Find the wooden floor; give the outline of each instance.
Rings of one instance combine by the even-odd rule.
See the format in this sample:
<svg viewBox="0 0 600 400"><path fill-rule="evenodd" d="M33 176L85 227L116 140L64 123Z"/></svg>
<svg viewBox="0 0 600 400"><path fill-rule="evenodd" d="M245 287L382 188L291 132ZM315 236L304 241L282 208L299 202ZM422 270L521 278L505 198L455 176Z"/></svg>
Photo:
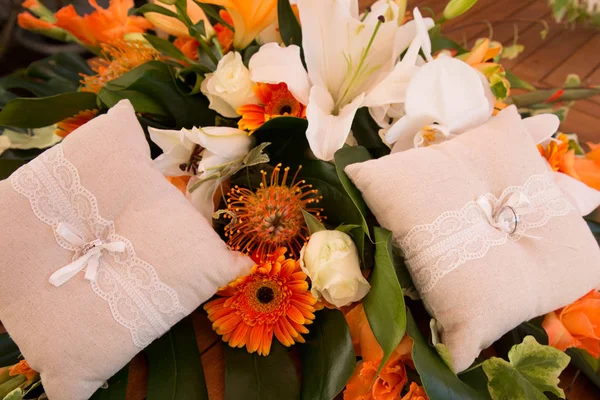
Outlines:
<svg viewBox="0 0 600 400"><path fill-rule="evenodd" d="M581 27L573 28L558 24L553 21L547 0L479 0L477 4L465 15L443 25L443 32L469 49L477 38L484 37L490 37L506 45L512 44L515 37L515 25L518 33L518 43L525 45L525 51L515 60L501 60L503 66L539 88L557 88L561 86L569 73L577 73L584 83L591 86L600 86L600 29L592 27ZM600 142L600 96L587 100L578 102L571 110L561 128L565 133L578 133L582 141ZM448 0L409 0L409 6L418 6L424 14L433 12L438 16L443 10ZM550 28L544 40L539 33L544 29L541 20L546 20ZM372 1L360 0L361 6L366 6Z"/></svg>
<svg viewBox="0 0 600 400"><path fill-rule="evenodd" d="M569 73L578 73L583 80L591 85L600 85L600 30L579 28L573 30L556 24L551 21L549 9L545 0L479 0L478 4L465 16L444 25L444 32L462 44L470 46L478 37L489 37L489 29L484 20L490 20L493 30L493 38L505 44L512 44L515 32L513 23L517 23L519 42L527 46L525 51L517 60L503 60L505 67L539 87L560 87ZM192 315L195 325L199 348L201 352L210 400L223 400L224 384L224 369L223 344L212 330L204 312L196 312ZM600 142L600 97L580 102L572 109L562 129L567 132L579 133L583 140ZM135 368L131 368L128 389L128 400L140 400L145 397L147 373L143 353L132 362ZM573 400L600 398L600 393L581 375L567 396ZM427 8L439 15L448 0L409 1L410 6L419 6L424 14L428 14ZM550 30L545 40L540 37L542 26L538 21L543 19L549 22ZM573 370L568 370L562 377L562 386L566 387L573 378ZM361 7L367 7L373 0L360 0Z"/></svg>

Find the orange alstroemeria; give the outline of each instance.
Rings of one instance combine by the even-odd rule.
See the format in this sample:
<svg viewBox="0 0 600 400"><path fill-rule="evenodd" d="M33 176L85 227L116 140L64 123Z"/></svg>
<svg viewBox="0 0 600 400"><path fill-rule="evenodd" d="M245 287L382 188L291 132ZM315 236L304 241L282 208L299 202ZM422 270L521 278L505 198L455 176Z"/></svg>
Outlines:
<svg viewBox="0 0 600 400"><path fill-rule="evenodd" d="M33 380L39 373L31 368L26 360L21 360L20 362L13 366L9 368L9 376L13 376L22 375L26 377L28 381Z"/></svg>
<svg viewBox="0 0 600 400"><path fill-rule="evenodd" d="M542 325L548 335L549 341L549 345L563 351L571 347L581 348L587 351L595 358L600 357L600 292L592 291L572 304L550 313L546 315Z"/></svg>
<svg viewBox="0 0 600 400"><path fill-rule="evenodd" d="M142 33L154 26L143 17L128 15L128 11L134 6L134 0L110 0L108 8L103 8L98 5L96 0L89 0L89 4L95 9L91 14L81 16L77 13L74 7L70 4L60 9L52 16L45 16L34 22L31 15L26 12L19 15L19 25L23 28L43 32L44 30L59 29L70 34L86 46L97 47L102 43L110 43L122 39L126 33ZM26 0L22 5L34 14L38 15L40 3L36 1Z"/></svg>
<svg viewBox="0 0 600 400"><path fill-rule="evenodd" d="M275 21L277 16L277 0L199 0L203 3L213 4L225 7L225 8L232 18L235 31L233 43L234 48L240 50L246 48L261 32Z"/></svg>
<svg viewBox="0 0 600 400"><path fill-rule="evenodd" d="M414 382L411 382L410 386L409 391L401 400L427 400L429 399L423 387L420 386Z"/></svg>
<svg viewBox="0 0 600 400"><path fill-rule="evenodd" d="M574 150L569 148L569 138L563 134L559 134L557 138L550 141L546 147L539 145L537 146L542 156L546 158L553 170L564 173L576 179L597 190L600 190L600 146L590 143L587 144L592 150L584 156L577 156Z"/></svg>
<svg viewBox="0 0 600 400"><path fill-rule="evenodd" d="M411 353L413 341L406 335L386 362L378 377L377 372L383 356L383 352L375 337L369 325L361 303L346 314L346 320L348 324L355 349L356 354L362 357L362 361L357 366L344 391L344 400L380 400L393 400L398 398L402 390L408 381L405 364L412 365Z"/></svg>
<svg viewBox="0 0 600 400"><path fill-rule="evenodd" d="M155 12L144 13L144 17L153 24L155 28L159 29L168 34L177 37L190 37L188 29L183 22L173 17L171 17ZM200 6L199 6L192 0L187 0L187 15L194 24L204 20L204 27L207 39L214 36L215 32L206 15ZM177 12L175 5L167 5L163 3L159 3L160 7L165 8L173 12Z"/></svg>

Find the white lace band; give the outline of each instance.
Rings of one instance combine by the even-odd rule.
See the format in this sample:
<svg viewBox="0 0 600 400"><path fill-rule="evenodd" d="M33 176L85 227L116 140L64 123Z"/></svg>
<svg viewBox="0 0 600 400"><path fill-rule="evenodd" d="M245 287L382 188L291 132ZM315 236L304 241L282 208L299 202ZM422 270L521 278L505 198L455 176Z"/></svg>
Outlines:
<svg viewBox="0 0 600 400"><path fill-rule="evenodd" d="M565 215L576 210L553 182L551 174L532 175L523 186L515 186L507 188L498 199L490 193L481 196L477 199L469 202L458 211L449 211L442 214L432 223L415 226L403 237L399 238L398 242L403 252L415 284L421 293L426 293L432 290L438 281L457 268L469 261L483 258L492 247L502 245L509 240L518 241L524 238L541 240L545 239L529 234L530 230L544 226L552 217Z"/></svg>
<svg viewBox="0 0 600 400"><path fill-rule="evenodd" d="M141 349L166 332L175 323L189 313L180 303L177 292L161 282L154 267L137 256L130 241L116 233L114 222L100 217L96 197L82 186L76 167L65 158L61 145L57 145L15 172L10 178L13 189L29 199L34 214L42 221L51 227L58 245L73 253L72 263L53 274L50 281L57 287L68 279L81 277L81 282L89 282L94 292L108 303L113 317L121 325L130 331L133 343ZM87 265L86 280L77 273ZM57 279L56 275L66 271L70 276L53 281ZM84 264L77 270L65 271L75 264ZM53 290L68 290L68 286L64 286ZM57 265L57 270L63 266Z"/></svg>

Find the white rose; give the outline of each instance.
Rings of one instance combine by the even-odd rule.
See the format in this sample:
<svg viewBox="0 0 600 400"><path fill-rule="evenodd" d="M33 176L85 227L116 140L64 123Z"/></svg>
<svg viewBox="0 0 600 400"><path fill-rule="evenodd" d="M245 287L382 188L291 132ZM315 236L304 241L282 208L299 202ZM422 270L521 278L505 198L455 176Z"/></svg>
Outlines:
<svg viewBox="0 0 600 400"><path fill-rule="evenodd" d="M361 273L357 248L351 238L345 233L338 231L325 230L314 233L301 251L300 262L302 270L312 279L312 295L318 298L322 296L330 303L337 307L341 307L361 299L370 291L370 285Z"/></svg>
<svg viewBox="0 0 600 400"><path fill-rule="evenodd" d="M229 118L237 118L239 114L235 111L240 107L247 104L257 104L258 100L255 95L253 89L253 83L250 78L250 71L243 63L241 55L236 52L230 52L220 60L214 73L208 73L201 85L201 92L208 98L210 103L209 108L213 109L223 116Z"/></svg>

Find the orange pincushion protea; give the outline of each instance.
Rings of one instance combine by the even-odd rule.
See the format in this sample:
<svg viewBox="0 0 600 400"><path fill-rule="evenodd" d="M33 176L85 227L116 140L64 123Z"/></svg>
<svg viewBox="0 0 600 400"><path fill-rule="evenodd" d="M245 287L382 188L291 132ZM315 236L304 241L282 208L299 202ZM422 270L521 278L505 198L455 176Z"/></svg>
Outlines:
<svg viewBox="0 0 600 400"><path fill-rule="evenodd" d="M266 122L273 118L281 116L289 116L302 118L306 118L306 106L295 99L285 83L271 84L257 83L254 88L254 92L259 100L260 104L250 104L239 107L237 111L242 117L238 122L238 127L243 130L247 130L252 133Z"/></svg>
<svg viewBox="0 0 600 400"><path fill-rule="evenodd" d="M88 122L95 117L99 110L93 109L95 110L87 110L79 112L79 113L60 122L56 124L57 129L55 130L55 134L63 138L64 138L76 129Z"/></svg>
<svg viewBox="0 0 600 400"><path fill-rule="evenodd" d="M138 66L152 60L161 60L160 54L152 48L146 46L140 42L131 42L119 41L112 44L102 44L103 57L92 62L91 68L97 74L90 76L82 74L82 91L98 93L103 88L106 83L119 77Z"/></svg>
<svg viewBox="0 0 600 400"><path fill-rule="evenodd" d="M266 356L270 351L273 335L284 345L289 347L296 342L304 343L302 335L309 332L305 325L311 324L315 317L314 313L316 300L310 293L306 275L302 272L299 262L285 257L286 248L281 248L270 256L266 262L254 266L249 274L233 282L218 292L219 298L208 302L204 307L215 330L232 347L246 347L248 352Z"/></svg>
<svg viewBox="0 0 600 400"><path fill-rule="evenodd" d="M235 186L228 194L228 210L232 211L237 217L237 221L233 221L226 229L226 234L229 238L228 245L234 249L252 255L255 260L264 261L267 256L281 247L287 247L293 256L297 257L309 234L302 212L304 210L311 213L321 220L320 213L322 209L310 207L314 203L318 203L322 197L318 196L318 191L303 180L296 182L299 168L288 187L287 183L289 168L285 168L281 183L279 176L281 169L281 163L274 168L269 184L266 179L266 172L262 171L262 182L259 189L254 192L248 189Z"/></svg>

